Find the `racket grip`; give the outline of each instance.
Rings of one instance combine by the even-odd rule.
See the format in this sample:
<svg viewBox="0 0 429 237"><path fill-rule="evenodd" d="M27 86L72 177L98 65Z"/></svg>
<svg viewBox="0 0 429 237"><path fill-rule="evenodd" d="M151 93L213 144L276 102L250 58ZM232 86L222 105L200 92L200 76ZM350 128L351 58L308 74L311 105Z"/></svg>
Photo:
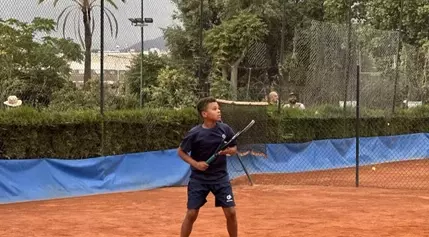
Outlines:
<svg viewBox="0 0 429 237"><path fill-rule="evenodd" d="M207 161L206 159L206 163L209 164L214 160L216 156L214 155L212 155Z"/></svg>

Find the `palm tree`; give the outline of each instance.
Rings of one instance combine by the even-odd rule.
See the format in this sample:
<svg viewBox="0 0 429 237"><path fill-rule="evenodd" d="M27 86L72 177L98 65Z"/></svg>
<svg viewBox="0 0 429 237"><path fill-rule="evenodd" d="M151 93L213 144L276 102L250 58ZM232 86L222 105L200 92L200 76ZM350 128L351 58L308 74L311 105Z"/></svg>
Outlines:
<svg viewBox="0 0 429 237"><path fill-rule="evenodd" d="M59 26L62 19L62 29L63 37L65 37L65 33L66 25L71 18L74 22L74 29L75 37L78 38L82 46L85 50L84 73L84 84L85 86L91 76L91 60L92 38L95 26L95 22L93 16L92 18L92 13L95 8L100 7L100 5L96 4L97 0L67 0L73 3L66 7L60 14L57 19L57 27ZM111 10L105 7L105 14L109 23L111 35L116 38L118 33L118 24L116 18ZM118 8L116 4L115 5L115 0L104 0L117 10ZM83 21L83 30L84 36L82 39L82 30L81 23L78 19L80 16ZM60 0L53 0L54 8ZM50 0L38 0L40 4ZM126 0L119 0L125 4Z"/></svg>

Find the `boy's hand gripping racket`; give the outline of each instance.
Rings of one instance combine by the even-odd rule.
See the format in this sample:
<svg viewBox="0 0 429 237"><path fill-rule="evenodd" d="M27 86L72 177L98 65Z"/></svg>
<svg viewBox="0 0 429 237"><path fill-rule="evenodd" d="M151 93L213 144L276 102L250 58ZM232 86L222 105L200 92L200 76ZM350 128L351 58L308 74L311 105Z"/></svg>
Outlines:
<svg viewBox="0 0 429 237"><path fill-rule="evenodd" d="M255 122L255 120L252 120L245 128L238 132L227 142L225 142L225 137L222 137L222 141L214 153L206 162L208 164L209 164L214 161L214 160L220 151L225 149L231 142L235 140L243 133L252 127Z"/></svg>

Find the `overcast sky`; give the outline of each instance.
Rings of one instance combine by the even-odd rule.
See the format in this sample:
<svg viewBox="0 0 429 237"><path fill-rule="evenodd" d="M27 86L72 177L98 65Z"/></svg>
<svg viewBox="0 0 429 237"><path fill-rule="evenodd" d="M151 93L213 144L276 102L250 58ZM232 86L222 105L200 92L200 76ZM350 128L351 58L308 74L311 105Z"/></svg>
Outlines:
<svg viewBox="0 0 429 237"><path fill-rule="evenodd" d="M140 17L141 0L128 0L125 4L118 0L117 3L119 10L109 7L115 14L119 25L118 39L115 39L110 36L110 30L107 18L105 18L105 50L115 50L117 44L121 48L125 48L140 41L140 28L132 26L128 18L133 18ZM70 0L60 0L55 9L53 5L54 0L49 0L39 5L37 0L0 0L0 18L6 19L13 18L23 21L30 21L35 17L44 17L56 20L62 10L73 2ZM153 17L154 23L144 28L145 32L144 36L146 40L156 38L162 35L161 29L173 24L172 15L175 9L174 5L168 0L144 0L144 17ZM99 48L100 43L99 34L99 8L97 8L95 13L96 21L96 29L94 33L93 44L94 49ZM74 22L70 21L67 25L68 30L66 36L74 38ZM61 27L55 35L62 36L62 31ZM70 17L69 20L74 18Z"/></svg>

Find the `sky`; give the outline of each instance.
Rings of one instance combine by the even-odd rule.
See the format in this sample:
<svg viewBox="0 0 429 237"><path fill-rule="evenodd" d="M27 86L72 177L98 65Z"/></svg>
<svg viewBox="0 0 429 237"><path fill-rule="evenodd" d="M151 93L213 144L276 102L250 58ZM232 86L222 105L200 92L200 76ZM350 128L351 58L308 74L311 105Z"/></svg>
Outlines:
<svg viewBox="0 0 429 237"><path fill-rule="evenodd" d="M140 28L132 25L128 18L140 18L141 0L127 0L125 4L117 0L118 11L104 2L115 15L117 19L119 28L118 34L118 38L111 37L109 23L107 18L105 18L105 50L116 50L118 45L121 50L136 43L140 42ZM42 17L54 19L56 21L62 10L71 4L72 0L60 0L55 8L53 5L54 0L47 0L43 4L38 4L38 0L0 0L0 18L5 19L14 18L26 22L30 21L35 17ZM160 28L164 28L175 23L172 18L175 8L174 4L169 0L144 0L144 17L153 17L154 23L144 28L144 36L145 40L153 39L163 35ZM93 38L93 49L98 49L100 44L99 25L100 13L99 8L96 8L95 16L96 18L96 29ZM74 31L74 22L70 16L67 26L66 37L75 38ZM62 28L52 35L62 37Z"/></svg>

